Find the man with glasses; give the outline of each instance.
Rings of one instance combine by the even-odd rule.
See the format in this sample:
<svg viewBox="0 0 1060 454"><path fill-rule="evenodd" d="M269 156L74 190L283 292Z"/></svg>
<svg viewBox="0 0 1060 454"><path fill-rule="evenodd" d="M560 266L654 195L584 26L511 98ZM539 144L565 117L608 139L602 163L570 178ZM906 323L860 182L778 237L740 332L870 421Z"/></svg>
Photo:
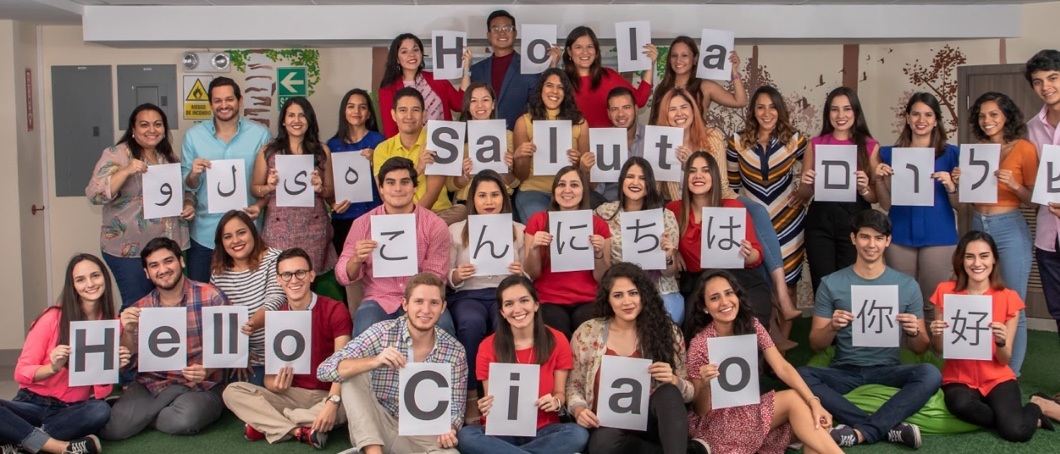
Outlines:
<svg viewBox="0 0 1060 454"><path fill-rule="evenodd" d="M514 16L504 10L495 10L487 18L487 36L492 52L491 56L471 66L470 77L472 82L481 81L491 86L497 98L495 102L498 118L506 119L507 130L513 130L515 122L525 111L529 97L538 78L537 74L521 74L520 56L514 49L517 33Z"/></svg>
<svg viewBox="0 0 1060 454"><path fill-rule="evenodd" d="M311 311L311 374L295 375L291 366L283 366L278 374L266 375L263 387L243 382L231 383L223 393L225 405L245 423L244 437L251 441L265 439L271 444L293 438L317 449L323 449L326 445L328 433L337 425L345 424L346 414L342 407L341 384L319 381L316 376L317 367L351 340L352 321L345 305L341 302L314 293L309 289L316 276L307 253L301 247L282 251L276 262L277 279L288 301L278 310Z"/></svg>

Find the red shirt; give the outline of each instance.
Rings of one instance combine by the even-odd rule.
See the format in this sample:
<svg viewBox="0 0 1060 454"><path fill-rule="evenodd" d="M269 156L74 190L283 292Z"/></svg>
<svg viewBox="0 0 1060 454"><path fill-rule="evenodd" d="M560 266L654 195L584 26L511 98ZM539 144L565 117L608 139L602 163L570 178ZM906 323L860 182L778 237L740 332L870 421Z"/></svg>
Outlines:
<svg viewBox="0 0 1060 454"><path fill-rule="evenodd" d="M636 104L638 108L645 106L652 92L653 85L643 81L635 88L617 72L609 68L603 68L604 74L599 85L596 89L592 89L592 81L590 76L584 76L579 78L579 90L574 94L575 102L590 128L613 127L607 113L607 96L612 89L618 87L625 87L633 91Z"/></svg>
<svg viewBox="0 0 1060 454"><path fill-rule="evenodd" d="M701 222L696 222L693 215L689 212L689 224L684 235L680 238L678 248L686 266L687 272L696 272L701 271L701 246L702 226ZM744 267L748 269L757 267L762 262L762 247L757 239L749 213L746 216L745 238L751 243L753 249L759 252L759 260ZM680 222L681 200L675 200L665 206L669 209ZM738 199L722 199L722 207L729 208L746 208Z"/></svg>
<svg viewBox="0 0 1060 454"><path fill-rule="evenodd" d="M19 386L42 396L52 397L67 403L74 403L88 400L94 394L97 399L102 399L110 394L112 389L112 385L78 386L69 387L69 362L58 373L40 381L33 381L34 374L41 366L50 364L50 353L58 344L61 311L58 306L50 306L31 327L16 365L14 377Z"/></svg>
<svg viewBox="0 0 1060 454"><path fill-rule="evenodd" d="M491 84L495 94L499 98L507 71L515 55L514 51L505 56L499 57L494 55L491 64Z"/></svg>
<svg viewBox="0 0 1060 454"><path fill-rule="evenodd" d="M557 330L547 327L555 339L555 346L549 358L540 368L539 386L538 397L554 393L554 373L558 370L570 371L573 367L571 346L565 336ZM480 380L484 381L489 379L489 364L497 362L493 344L495 335L490 335L481 342L477 356L476 373ZM558 413L538 410L537 429L550 424L559 422ZM534 364L535 356L532 348L514 351L518 364ZM486 418L482 417L482 424L485 425Z"/></svg>
<svg viewBox="0 0 1060 454"><path fill-rule="evenodd" d="M996 355L997 348L996 344L991 346L993 354L993 361L952 359L946 360L942 372L942 381L943 385L958 383L966 385L977 390L985 396L997 385L1003 382L1017 379L1015 374L1006 362L999 361ZM984 294L992 297L992 321L1002 323L1018 315L1020 310L1024 309L1025 305L1016 292L1011 289L995 290L991 288ZM930 300L939 308L937 314L943 314L944 294L968 295L967 290L955 292L956 282L952 281L946 281L939 284Z"/></svg>
<svg viewBox="0 0 1060 454"><path fill-rule="evenodd" d="M315 295L316 301L312 309L312 320L311 331L312 335L311 350L311 362L312 366L310 374L294 375L291 386L304 389L328 391L333 383L318 381L316 372L319 365L331 356L335 351L335 339L341 336L350 336L353 330L352 322L349 311L344 303L323 296ZM286 302L279 310L292 310Z"/></svg>
<svg viewBox="0 0 1060 454"><path fill-rule="evenodd" d="M537 247L541 262L541 273L534 281L541 302L565 305L588 302L595 299L598 284L591 270L563 272L553 273L551 269L550 252L549 247ZM534 214L527 223L524 232L531 237L539 231L547 230L549 224L547 211ZM607 238L611 237L609 225L603 219L593 214L593 233Z"/></svg>

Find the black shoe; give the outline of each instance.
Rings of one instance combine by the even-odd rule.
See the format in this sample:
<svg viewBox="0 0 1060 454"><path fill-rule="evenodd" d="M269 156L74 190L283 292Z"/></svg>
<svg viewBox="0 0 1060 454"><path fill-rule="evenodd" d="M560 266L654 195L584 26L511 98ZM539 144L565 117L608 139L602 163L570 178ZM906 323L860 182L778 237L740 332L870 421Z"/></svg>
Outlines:
<svg viewBox="0 0 1060 454"><path fill-rule="evenodd" d="M830 434L831 436L838 446L843 447L850 447L855 446L858 442L858 436L852 427L843 424L839 424L831 429Z"/></svg>
<svg viewBox="0 0 1060 454"><path fill-rule="evenodd" d="M902 422L895 426L887 433L887 438L890 443L902 444L913 449L919 449L922 445L922 441L920 429L917 425Z"/></svg>
<svg viewBox="0 0 1060 454"><path fill-rule="evenodd" d="M102 452L102 449L100 441L95 435L89 435L85 437L70 441L63 453L66 454L94 454Z"/></svg>
<svg viewBox="0 0 1060 454"><path fill-rule="evenodd" d="M704 440L699 438L691 438L688 442L687 454L711 454L711 450L708 443Z"/></svg>

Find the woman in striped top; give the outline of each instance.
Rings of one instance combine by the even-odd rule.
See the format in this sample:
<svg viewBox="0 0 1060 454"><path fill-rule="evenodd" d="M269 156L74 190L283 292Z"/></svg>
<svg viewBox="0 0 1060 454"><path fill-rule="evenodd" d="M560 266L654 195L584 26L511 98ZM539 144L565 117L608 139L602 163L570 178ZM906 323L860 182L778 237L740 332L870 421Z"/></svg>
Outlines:
<svg viewBox="0 0 1060 454"><path fill-rule="evenodd" d="M286 300L276 277L276 261L281 251L268 247L262 239L249 216L241 210L233 210L226 213L219 222L215 237L215 245L211 267L211 283L221 290L233 305L247 306L250 319L241 330L250 336L250 363L248 369L235 369L233 375L238 381L245 381L264 387L264 326L266 310L277 310Z"/></svg>

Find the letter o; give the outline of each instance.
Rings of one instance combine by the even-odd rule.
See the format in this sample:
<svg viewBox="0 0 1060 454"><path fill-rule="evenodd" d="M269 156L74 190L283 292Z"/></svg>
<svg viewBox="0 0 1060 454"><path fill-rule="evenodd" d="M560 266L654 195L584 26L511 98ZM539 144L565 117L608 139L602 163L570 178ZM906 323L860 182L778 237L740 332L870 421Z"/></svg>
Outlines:
<svg viewBox="0 0 1060 454"><path fill-rule="evenodd" d="M746 359L739 357L731 357L722 361L718 368L720 375L718 378L720 387L724 390L730 392L736 392L746 387L750 380L750 367ZM740 368L740 380L734 384L729 381L730 376L727 373L728 367L734 365Z"/></svg>

